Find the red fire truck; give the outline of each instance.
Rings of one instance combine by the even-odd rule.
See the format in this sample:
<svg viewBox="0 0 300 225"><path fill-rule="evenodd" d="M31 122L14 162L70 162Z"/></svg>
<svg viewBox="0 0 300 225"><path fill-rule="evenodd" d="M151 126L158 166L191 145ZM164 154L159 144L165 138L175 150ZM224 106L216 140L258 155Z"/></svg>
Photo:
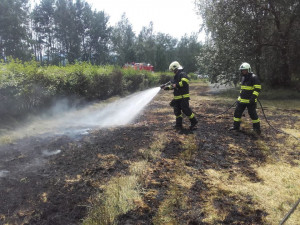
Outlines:
<svg viewBox="0 0 300 225"><path fill-rule="evenodd" d="M126 63L123 68L132 68L136 70L141 70L154 71L154 67L150 64L142 63L137 63L133 62L131 63Z"/></svg>

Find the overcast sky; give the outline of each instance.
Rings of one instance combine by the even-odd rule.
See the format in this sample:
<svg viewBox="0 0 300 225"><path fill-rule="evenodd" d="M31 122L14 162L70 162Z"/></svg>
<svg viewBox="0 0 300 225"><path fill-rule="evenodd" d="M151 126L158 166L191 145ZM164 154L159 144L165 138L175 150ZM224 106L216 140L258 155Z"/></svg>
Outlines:
<svg viewBox="0 0 300 225"><path fill-rule="evenodd" d="M112 27L120 20L123 13L125 12L126 16L133 27L134 32L138 35L144 25L147 27L152 20L155 33L161 32L166 34L170 34L171 36L179 39L186 34L191 36L191 33L197 33L200 28L201 19L196 14L194 6L194 0L86 0L92 7L98 11L103 11L110 16L109 22ZM199 40L204 40L203 35L199 35Z"/></svg>

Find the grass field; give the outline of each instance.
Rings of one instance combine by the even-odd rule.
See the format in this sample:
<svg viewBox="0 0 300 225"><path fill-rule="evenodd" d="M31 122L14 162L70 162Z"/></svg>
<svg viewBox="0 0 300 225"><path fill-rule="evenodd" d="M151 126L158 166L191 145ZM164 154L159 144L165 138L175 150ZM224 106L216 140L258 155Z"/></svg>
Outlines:
<svg viewBox="0 0 300 225"><path fill-rule="evenodd" d="M243 132L236 134L229 133L225 130L232 124L233 110L216 118L213 115L223 111L235 100L235 91L210 95L208 84L194 83L191 87L191 105L199 118L199 127L196 131L179 133L170 128L174 120L172 110L167 104L172 97L171 93L161 92L148 107L143 118L147 121L152 132L150 146L139 149L139 157L133 159L129 162L130 166L127 176L114 177L102 188L106 191L94 199L93 208L83 224L123 224L130 221L134 224L270 224L278 224L288 212L300 197L300 143L294 137L279 133L270 128L264 119L261 110L257 110L262 122L263 135L257 136L251 130L251 123L248 115L244 117ZM266 115L273 126L300 138L300 101L295 99L283 100L262 100ZM300 208L298 207L285 224L298 225L300 220ZM111 215L109 220L102 214ZM101 196L102 201L96 201Z"/></svg>

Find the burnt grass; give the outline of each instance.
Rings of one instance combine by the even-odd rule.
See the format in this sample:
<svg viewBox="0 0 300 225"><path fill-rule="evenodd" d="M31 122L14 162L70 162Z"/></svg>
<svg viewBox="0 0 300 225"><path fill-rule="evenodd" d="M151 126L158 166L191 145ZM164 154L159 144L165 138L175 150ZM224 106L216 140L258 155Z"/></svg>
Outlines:
<svg viewBox="0 0 300 225"><path fill-rule="evenodd" d="M189 121L184 117L186 130L178 131L172 129L173 122L166 118L174 113L168 104L173 95L160 91L158 94L131 125L107 129L95 130L86 135L73 138L66 136L25 138L10 144L0 146L0 169L9 171L7 176L0 177L0 224L81 224L89 211L93 197L102 192L101 186L107 183L112 177L126 175L131 163L144 158L140 153L141 148L147 149L153 141L154 134L163 131L168 133L169 143L165 146L159 159L149 159L153 170L143 185L144 190L156 190L157 195L153 196L142 194L147 207L138 208L118 217L117 224L153 224L152 220L156 214L161 203L166 197L170 182L169 175L178 169L176 164L169 160L178 158L183 151L178 136L188 137L194 134L196 138L197 149L192 158L183 162L189 167L195 169L199 177L192 187L184 192L188 199L189 208L184 209L174 206L176 220L181 224L209 224L202 221L208 216L203 207L213 188L203 170L211 169L225 171L230 174L231 179L240 174L247 176L252 182L263 182L253 169L252 165L258 165L266 163L266 155L254 142L259 139L266 143L274 141L273 131L268 128L266 124L262 123L263 134L259 137L252 133L251 129L246 129L242 132L229 132L228 129L232 124L233 109L218 117L212 116L226 110L229 105L200 99L204 96L214 96L216 92L210 93L206 86L191 85L191 94L197 101L191 101L191 105L199 121L197 129L192 131L188 130ZM251 196L243 196L221 190L216 190L213 206L218 212L226 212L227 217L216 224L264 224L264 218L267 214L263 209L258 207ZM54 150L61 149L61 154L46 156L42 154L43 149ZM228 150L230 142L239 147ZM279 154L280 149L272 149L274 155ZM288 157L299 159L299 155L292 154ZM279 118L283 122L289 118ZM170 110L161 111L162 107Z"/></svg>

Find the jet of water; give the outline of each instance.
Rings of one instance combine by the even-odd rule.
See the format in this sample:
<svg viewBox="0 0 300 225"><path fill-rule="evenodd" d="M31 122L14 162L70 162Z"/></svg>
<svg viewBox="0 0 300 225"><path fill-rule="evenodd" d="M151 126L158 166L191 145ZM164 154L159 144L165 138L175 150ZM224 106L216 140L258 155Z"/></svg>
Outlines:
<svg viewBox="0 0 300 225"><path fill-rule="evenodd" d="M75 109L69 110L65 112L60 112L56 115L50 118L41 118L34 121L27 126L14 132L9 135L13 138L21 138L27 136L62 134L76 135L81 134L87 134L90 129L119 126L131 123L135 118L154 97L159 92L160 87L154 88L139 92L120 99L105 105L102 103L94 103L79 110Z"/></svg>
<svg viewBox="0 0 300 225"><path fill-rule="evenodd" d="M129 124L153 98L158 92L161 89L159 88L154 88L138 93L132 95L114 102L108 105L104 108L100 110L95 110L90 112L89 116L81 118L82 119L78 120L79 124L98 125L101 127L107 127L123 125Z"/></svg>

